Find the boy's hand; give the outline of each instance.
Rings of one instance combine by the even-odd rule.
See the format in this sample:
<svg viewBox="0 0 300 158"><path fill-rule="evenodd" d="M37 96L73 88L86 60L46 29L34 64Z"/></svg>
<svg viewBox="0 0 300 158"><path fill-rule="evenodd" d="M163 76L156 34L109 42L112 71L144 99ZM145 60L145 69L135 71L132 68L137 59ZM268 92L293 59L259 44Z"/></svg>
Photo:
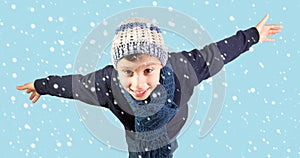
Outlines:
<svg viewBox="0 0 300 158"><path fill-rule="evenodd" d="M274 24L265 24L268 19L269 15L268 12L263 19L256 25L256 29L258 30L260 37L259 41L264 42L273 42L276 40L274 39L268 38L268 36L276 34L280 32L281 32L282 25Z"/></svg>
<svg viewBox="0 0 300 158"><path fill-rule="evenodd" d="M31 95L29 99L32 100L32 104L33 103L37 102L41 95L38 93L37 92L34 86L34 82L29 82L31 83L27 83L21 86L19 86L15 87L19 90L26 90L26 93L29 93L27 94L31 93Z"/></svg>

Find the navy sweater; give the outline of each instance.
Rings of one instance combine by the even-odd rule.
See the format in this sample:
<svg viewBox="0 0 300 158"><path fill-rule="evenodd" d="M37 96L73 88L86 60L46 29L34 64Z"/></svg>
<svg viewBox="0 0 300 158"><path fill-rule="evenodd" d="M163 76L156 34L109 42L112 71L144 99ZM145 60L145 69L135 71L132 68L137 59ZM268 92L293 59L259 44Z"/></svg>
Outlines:
<svg viewBox="0 0 300 158"><path fill-rule="evenodd" d="M174 117L169 121L165 128L165 131L170 142L165 146L170 150L167 155L163 153L159 153L155 150L151 151L147 151L147 157L172 157L173 151L177 148L176 137L185 123L188 113L188 108L187 103L192 95L194 87L204 80L214 75L221 70L223 66L233 60L241 54L249 49L252 45L257 43L259 39L259 34L255 27L243 31L239 31L234 35L218 42L210 44L201 49L194 49L190 51L185 51L173 53L169 53L168 65L171 65L174 74L175 88L173 102L178 106L178 110ZM49 95L79 100L89 104L108 108L121 122L124 126L130 153L128 157L139 157L130 149L132 141L129 140L134 139L135 123L135 117L132 113L130 105L126 104L126 100L122 94L120 87L117 80L117 72L112 65L109 65L104 68L86 75L49 76L48 78L37 79L34 83L35 88L39 94L44 95L48 94Z"/></svg>

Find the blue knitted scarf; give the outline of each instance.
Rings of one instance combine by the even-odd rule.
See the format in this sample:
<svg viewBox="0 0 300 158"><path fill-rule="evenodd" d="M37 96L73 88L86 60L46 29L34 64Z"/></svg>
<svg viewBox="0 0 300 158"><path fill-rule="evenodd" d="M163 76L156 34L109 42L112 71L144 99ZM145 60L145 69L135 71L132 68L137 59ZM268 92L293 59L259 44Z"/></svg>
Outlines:
<svg viewBox="0 0 300 158"><path fill-rule="evenodd" d="M146 100L142 101L138 101L133 98L128 92L125 92L124 95L130 106L134 114L135 118L135 130L133 139L127 137L127 141L129 148L130 158L135 157L149 158L152 157L171 157L168 155L172 154L171 140L169 140L167 132L166 126L176 113L179 107L173 102L175 87L174 74L171 68L165 65L161 70L160 83Z"/></svg>

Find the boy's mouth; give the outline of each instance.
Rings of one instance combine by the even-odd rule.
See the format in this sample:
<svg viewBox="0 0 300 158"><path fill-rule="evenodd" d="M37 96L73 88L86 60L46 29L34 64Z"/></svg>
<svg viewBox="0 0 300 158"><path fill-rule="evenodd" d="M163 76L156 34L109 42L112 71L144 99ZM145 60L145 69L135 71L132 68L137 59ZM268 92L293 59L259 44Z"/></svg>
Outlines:
<svg viewBox="0 0 300 158"><path fill-rule="evenodd" d="M142 97L146 95L144 94L148 94L147 93L150 89L151 88L147 88L146 90L139 91L135 91L130 89L130 93L135 96L138 97Z"/></svg>

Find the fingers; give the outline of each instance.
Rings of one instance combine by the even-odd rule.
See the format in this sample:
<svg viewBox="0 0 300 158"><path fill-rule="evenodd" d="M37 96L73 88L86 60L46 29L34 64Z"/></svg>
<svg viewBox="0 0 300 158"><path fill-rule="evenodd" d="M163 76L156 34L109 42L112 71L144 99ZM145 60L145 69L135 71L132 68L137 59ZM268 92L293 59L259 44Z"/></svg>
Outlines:
<svg viewBox="0 0 300 158"><path fill-rule="evenodd" d="M263 27L267 21L269 17L269 15L267 12L266 14L262 20L258 23L256 27L260 30L262 26Z"/></svg>
<svg viewBox="0 0 300 158"><path fill-rule="evenodd" d="M25 85L21 86L16 86L17 90L22 90L26 89L25 86Z"/></svg>
<svg viewBox="0 0 300 158"><path fill-rule="evenodd" d="M265 24L265 26L269 28L271 30L280 30L284 27L282 25L276 24Z"/></svg>
<svg viewBox="0 0 300 158"><path fill-rule="evenodd" d="M275 42L275 39L267 38L263 39L264 42Z"/></svg>
<svg viewBox="0 0 300 158"><path fill-rule="evenodd" d="M40 97L40 96L41 95L36 92L32 92L31 96L28 98L33 102L31 103L36 103Z"/></svg>
<svg viewBox="0 0 300 158"><path fill-rule="evenodd" d="M35 91L37 90L35 90L33 82L28 82L30 83L27 83L21 86L17 86L15 87L19 90L26 90L27 95L28 94L31 93L30 97L28 98L33 102L31 103L36 103L40 97L40 94Z"/></svg>
<svg viewBox="0 0 300 158"><path fill-rule="evenodd" d="M276 40L274 39L268 38L268 36L276 34L280 32L283 27L282 25L276 24L265 24L267 21L269 17L269 15L267 12L266 14L262 20L256 25L257 30L259 33L260 37L259 41L264 42L273 42Z"/></svg>
<svg viewBox="0 0 300 158"><path fill-rule="evenodd" d="M282 31L280 30L270 30L269 33L269 35L273 35L278 33Z"/></svg>
<svg viewBox="0 0 300 158"><path fill-rule="evenodd" d="M28 85L30 84L26 83L28 84L24 84L23 86L17 86L15 87L19 90L26 90L27 95L28 94L34 91L35 90L31 89Z"/></svg>
<svg viewBox="0 0 300 158"><path fill-rule="evenodd" d="M29 93L33 91L31 89L27 89L26 92L27 93Z"/></svg>
<svg viewBox="0 0 300 158"><path fill-rule="evenodd" d="M262 19L260 23L265 24L267 21L269 17L269 14L267 12L266 14L263 19Z"/></svg>
<svg viewBox="0 0 300 158"><path fill-rule="evenodd" d="M29 98L31 100L35 97L36 93L34 92L33 91Z"/></svg>
<svg viewBox="0 0 300 158"><path fill-rule="evenodd" d="M266 26L268 31L267 30L268 35L273 35L278 33L281 32L281 28L283 28L283 26L281 25L274 24L270 24L268 25L264 25Z"/></svg>
<svg viewBox="0 0 300 158"><path fill-rule="evenodd" d="M262 20L256 25L256 27L259 33L260 32L263 30L263 29L265 25L265 24L267 21L269 17L269 15L267 12L266 14Z"/></svg>
<svg viewBox="0 0 300 158"><path fill-rule="evenodd" d="M27 83L21 86L16 86L17 89L20 90L30 89L32 82L28 83Z"/></svg>
<svg viewBox="0 0 300 158"><path fill-rule="evenodd" d="M281 28L283 28L283 26L282 25L274 24L265 24L262 28L260 32L260 41L263 42L273 42L276 40L274 39L269 38L269 36L274 35L280 32L281 32Z"/></svg>
<svg viewBox="0 0 300 158"><path fill-rule="evenodd" d="M259 41L262 42L275 42L275 39L269 38L267 37L269 36L261 36Z"/></svg>
<svg viewBox="0 0 300 158"><path fill-rule="evenodd" d="M32 103L36 103L40 97L40 95L38 93L32 101Z"/></svg>

